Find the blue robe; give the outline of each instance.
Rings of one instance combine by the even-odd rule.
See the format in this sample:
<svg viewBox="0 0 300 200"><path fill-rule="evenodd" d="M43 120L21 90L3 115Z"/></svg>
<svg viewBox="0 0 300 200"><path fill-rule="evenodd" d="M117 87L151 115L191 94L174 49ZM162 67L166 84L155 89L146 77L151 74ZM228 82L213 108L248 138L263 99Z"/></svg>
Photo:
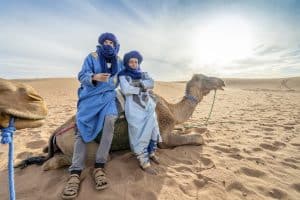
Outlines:
<svg viewBox="0 0 300 200"><path fill-rule="evenodd" d="M158 142L162 141L161 140L155 109L157 103L151 98L148 90L154 88L154 83L153 79L149 77L146 79L141 79L138 81L143 86L136 86L130 76L119 75L121 91L125 96L125 113L126 119L128 123L128 128L130 144L132 150L135 154L139 155L146 152L151 140ZM146 93L141 91L141 87L143 87L147 89Z"/></svg>
<svg viewBox="0 0 300 200"><path fill-rule="evenodd" d="M81 85L78 91L78 99L77 106L76 123L79 133L84 141L85 142L89 142L95 139L103 127L104 121L106 115L117 115L118 113L116 105L116 93L115 88L119 85L118 77L118 73L113 76L109 78L109 82L104 82L92 81L92 74L102 73L101 65L100 65L98 56L96 52L93 52L88 55L84 62L81 70L78 75L78 80L80 81ZM119 72L123 69L123 65L122 61L118 58L118 72Z"/></svg>

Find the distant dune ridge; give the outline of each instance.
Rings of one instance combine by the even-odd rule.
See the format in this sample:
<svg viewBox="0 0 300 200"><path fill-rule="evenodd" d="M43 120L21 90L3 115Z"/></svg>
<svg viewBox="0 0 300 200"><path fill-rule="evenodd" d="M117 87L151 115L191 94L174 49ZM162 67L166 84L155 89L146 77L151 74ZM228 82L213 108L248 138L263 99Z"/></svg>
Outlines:
<svg viewBox="0 0 300 200"><path fill-rule="evenodd" d="M90 173L91 167L87 167L83 174L85 178L83 181L78 199L144 199L243 199L300 199L300 93L300 76L291 78L265 79L225 79L226 87L224 91L218 91L214 109L208 127L210 133L204 136L206 144L201 146L184 146L171 149L160 149L158 153L161 159L161 165L153 165L161 173L157 176L152 176L144 173L138 166L136 159L129 151L112 153L112 159L107 166L107 172L111 182L111 187L105 191L97 192L94 187ZM50 134L76 112L78 81L74 78L50 78L46 79L17 80L32 85L47 102L49 114L44 126L40 128L19 130L15 135L15 162L34 155L42 154L42 148L46 145ZM67 168L45 172L38 166L31 166L24 170L16 169L15 176L17 199L28 200L41 199L45 200L58 199L68 176ZM176 128L188 132L192 128L202 127L211 106L213 94L211 92L197 107L191 119ZM155 91L171 102L179 101L184 94L185 82L166 82L158 81L155 85ZM8 199L7 176L7 146L0 145L0 199Z"/></svg>
<svg viewBox="0 0 300 200"><path fill-rule="evenodd" d="M243 89L247 89L276 90L292 90L299 91L300 89L300 77L294 77L292 78L287 78L267 79L225 79L226 83L227 83L228 87L234 87Z"/></svg>

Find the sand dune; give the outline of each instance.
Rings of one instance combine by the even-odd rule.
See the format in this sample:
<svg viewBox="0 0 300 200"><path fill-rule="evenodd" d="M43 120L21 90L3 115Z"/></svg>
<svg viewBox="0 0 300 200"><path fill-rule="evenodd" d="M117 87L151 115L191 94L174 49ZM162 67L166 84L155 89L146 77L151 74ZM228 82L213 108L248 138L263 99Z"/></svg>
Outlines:
<svg viewBox="0 0 300 200"><path fill-rule="evenodd" d="M235 88L253 90L263 90L284 91L299 91L300 89L300 77L295 77L291 78L287 78L269 79L225 79L225 83L226 82L228 87Z"/></svg>
<svg viewBox="0 0 300 200"><path fill-rule="evenodd" d="M94 189L89 166L84 172L84 178L78 199L194 199L300 199L300 103L300 77L283 79L225 79L227 86L224 91L219 91L210 123L208 127L210 135L204 135L206 144L201 146L184 146L171 149L158 150L162 164L154 166L160 173L157 177L146 174L138 168L137 161L129 151L112 153L112 160L108 163L107 170L111 183L111 187L104 191L98 192ZM22 80L36 88L48 103L49 115L46 124L40 128L17 131L15 138L15 158L16 162L29 156L41 154L41 149L46 145L49 135L70 116L76 113L76 92L78 85L76 79L54 79ZM68 177L67 168L51 171L43 172L40 166L31 166L26 169L15 171L17 199L28 200L40 199L44 200L59 199L62 188ZM155 91L171 102L179 101L184 92L185 82L156 82ZM201 127L209 111L212 99L211 93L198 105L191 119L179 127L187 130L192 127ZM1 145L0 152L0 199L8 199L7 178L7 146Z"/></svg>

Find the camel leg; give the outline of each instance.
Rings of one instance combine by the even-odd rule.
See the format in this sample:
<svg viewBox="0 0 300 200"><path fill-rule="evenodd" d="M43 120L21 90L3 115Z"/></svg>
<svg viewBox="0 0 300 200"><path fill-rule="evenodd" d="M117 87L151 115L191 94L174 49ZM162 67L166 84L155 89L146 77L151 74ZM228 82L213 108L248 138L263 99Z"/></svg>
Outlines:
<svg viewBox="0 0 300 200"><path fill-rule="evenodd" d="M195 133L191 132L193 133L183 134L173 133L162 136L163 138L163 142L159 144L159 147L162 148L167 148L179 146L186 145L200 145L204 144L204 140L201 134L199 133Z"/></svg>
<svg viewBox="0 0 300 200"><path fill-rule="evenodd" d="M56 154L56 155L48 160L43 164L42 169L45 171L50 170L57 169L62 167L71 165L71 157L68 156L63 154Z"/></svg>

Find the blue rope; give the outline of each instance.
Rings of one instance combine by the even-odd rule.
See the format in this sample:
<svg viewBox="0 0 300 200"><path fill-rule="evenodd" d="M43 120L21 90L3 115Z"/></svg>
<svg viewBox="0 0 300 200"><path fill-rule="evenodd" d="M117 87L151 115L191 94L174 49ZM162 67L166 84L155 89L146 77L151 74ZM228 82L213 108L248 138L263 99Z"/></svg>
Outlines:
<svg viewBox="0 0 300 200"><path fill-rule="evenodd" d="M14 119L12 116L10 119L9 126L6 128L0 128L1 132L1 143L4 144L9 144L8 161L8 172L9 186L10 196L10 200L15 200L15 196L14 179L14 171L13 162L14 148L13 139L13 135L16 129L15 128L14 123Z"/></svg>

